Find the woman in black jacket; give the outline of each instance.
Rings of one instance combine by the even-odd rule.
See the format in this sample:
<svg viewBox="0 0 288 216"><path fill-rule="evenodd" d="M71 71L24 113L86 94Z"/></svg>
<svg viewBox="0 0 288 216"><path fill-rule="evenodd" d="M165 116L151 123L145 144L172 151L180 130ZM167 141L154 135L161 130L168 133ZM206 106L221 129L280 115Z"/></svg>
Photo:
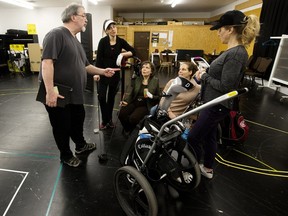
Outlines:
<svg viewBox="0 0 288 216"><path fill-rule="evenodd" d="M103 25L103 29L107 35L100 40L98 45L96 61L96 67L107 68L107 67L114 68L119 68L123 59L130 57L135 55L135 51L133 47L128 44L125 40L117 36L117 30L116 23L112 20L105 20ZM119 88L120 78L120 73L116 72L112 78L108 78L102 75L99 82L98 91L98 97L100 105L102 116L102 122L99 129L103 130L108 127L113 128L115 126L112 120L112 116L115 98Z"/></svg>
<svg viewBox="0 0 288 216"><path fill-rule="evenodd" d="M155 69L154 64L148 61L144 61L141 66L141 75L135 79L135 83L131 92L127 99L121 102L122 106L118 117L122 125L125 132L128 133L132 131L138 123L142 120L145 115L149 114L150 109L155 105L159 103L160 96L159 79L154 76Z"/></svg>

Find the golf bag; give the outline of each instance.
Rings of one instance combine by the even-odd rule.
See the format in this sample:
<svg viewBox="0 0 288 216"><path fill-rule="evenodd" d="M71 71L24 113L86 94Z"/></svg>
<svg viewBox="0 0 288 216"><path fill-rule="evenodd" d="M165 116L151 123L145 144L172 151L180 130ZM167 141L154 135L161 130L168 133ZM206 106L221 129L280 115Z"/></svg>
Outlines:
<svg viewBox="0 0 288 216"><path fill-rule="evenodd" d="M244 116L238 111L230 111L230 114L220 123L221 131L221 140L223 144L242 144L246 141L248 137L249 127L245 121Z"/></svg>

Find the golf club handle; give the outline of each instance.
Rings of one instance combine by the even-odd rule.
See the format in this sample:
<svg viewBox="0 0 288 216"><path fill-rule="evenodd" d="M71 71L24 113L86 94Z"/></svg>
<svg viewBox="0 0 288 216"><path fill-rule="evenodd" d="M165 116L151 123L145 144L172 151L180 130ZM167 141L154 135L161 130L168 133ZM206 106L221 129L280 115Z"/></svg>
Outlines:
<svg viewBox="0 0 288 216"><path fill-rule="evenodd" d="M248 92L249 90L249 89L245 87L246 88L239 89L237 90L238 94L238 96L239 96Z"/></svg>

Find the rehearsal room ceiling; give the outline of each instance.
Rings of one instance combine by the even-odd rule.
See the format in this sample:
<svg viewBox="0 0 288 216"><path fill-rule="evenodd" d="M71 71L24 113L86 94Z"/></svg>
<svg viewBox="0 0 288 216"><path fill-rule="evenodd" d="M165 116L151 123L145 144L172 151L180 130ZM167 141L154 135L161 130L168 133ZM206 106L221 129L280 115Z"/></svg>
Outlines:
<svg viewBox="0 0 288 216"><path fill-rule="evenodd" d="M177 0L178 4L173 8L171 6L172 0L98 0L98 6L111 6L115 12L120 13L136 13L140 12L151 13L166 13L189 12L193 13L202 12L211 12L232 3L239 2L239 0ZM81 0L25 0L28 2L32 3L37 10L37 8L58 7L64 7L69 4L73 2L81 3ZM0 9L18 8L18 7L0 1ZM88 7L89 5L92 3L88 3Z"/></svg>

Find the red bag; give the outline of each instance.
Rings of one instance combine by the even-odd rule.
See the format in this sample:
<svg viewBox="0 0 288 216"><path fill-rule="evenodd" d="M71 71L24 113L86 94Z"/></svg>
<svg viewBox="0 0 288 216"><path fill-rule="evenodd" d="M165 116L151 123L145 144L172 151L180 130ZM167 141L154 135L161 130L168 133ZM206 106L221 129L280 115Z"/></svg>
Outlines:
<svg viewBox="0 0 288 216"><path fill-rule="evenodd" d="M221 134L221 138L224 144L240 144L244 143L247 139L248 137L249 127L245 121L245 120L241 112L235 111L230 111L230 112L229 116L224 119L220 124L222 133Z"/></svg>

